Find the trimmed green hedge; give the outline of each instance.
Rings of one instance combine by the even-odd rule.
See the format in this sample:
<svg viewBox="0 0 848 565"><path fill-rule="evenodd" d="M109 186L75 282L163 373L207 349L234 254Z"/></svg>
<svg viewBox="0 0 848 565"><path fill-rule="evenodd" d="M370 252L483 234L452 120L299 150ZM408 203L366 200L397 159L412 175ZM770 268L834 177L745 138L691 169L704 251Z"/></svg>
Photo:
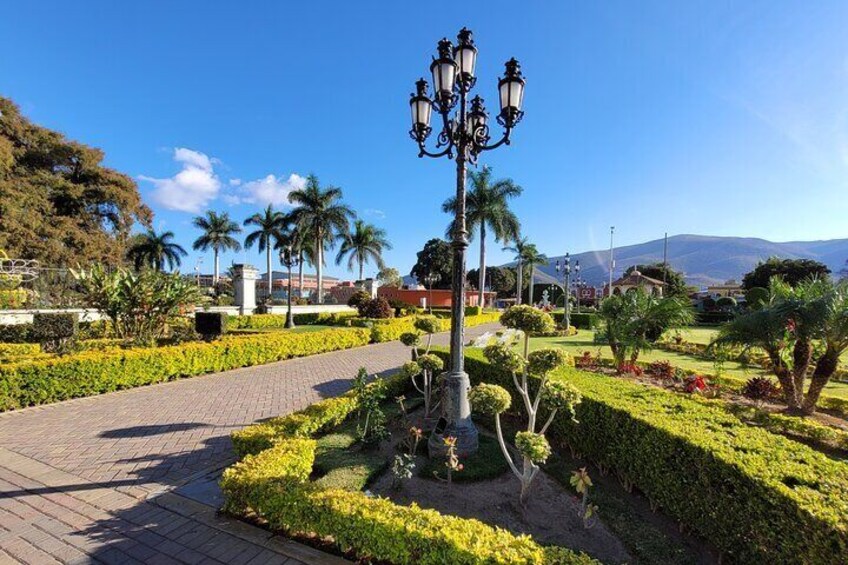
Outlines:
<svg viewBox="0 0 848 565"><path fill-rule="evenodd" d="M254 314L242 316L228 316L228 329L256 329L285 328L286 314ZM356 316L356 312L333 312L331 313L306 313L294 314L293 318L296 325L317 325L340 326L348 325L349 320Z"/></svg>
<svg viewBox="0 0 848 565"><path fill-rule="evenodd" d="M405 565L466 565L489 564L588 565L598 563L586 555L561 547L543 547L526 535L518 536L475 520L443 515L434 510L422 509L416 505L400 506L387 499L369 497L364 492L325 488L308 480L314 465L316 441L307 437L319 430L340 423L357 408L356 399L349 393L340 397L319 402L300 412L249 427L232 435L239 454L251 453L225 471L220 484L226 498L225 511L236 514L253 513L265 520L270 528L287 532L304 533L332 539L337 547L369 560ZM405 389L410 381L405 377L396 375L389 378L389 396Z"/></svg>
<svg viewBox="0 0 848 565"><path fill-rule="evenodd" d="M592 313L577 313L573 311L570 314L570 324L577 329L597 329L602 325L602 321L599 315ZM558 326L562 324L564 316L564 312L555 312L551 314Z"/></svg>
<svg viewBox="0 0 848 565"><path fill-rule="evenodd" d="M256 336L232 336L208 343L194 342L166 347L93 351L53 359L4 365L0 369L0 411L41 404L167 381L183 377L273 362L291 358L367 345L371 336L367 330L329 329L310 333L267 333Z"/></svg>
<svg viewBox="0 0 848 565"><path fill-rule="evenodd" d="M610 467L645 493L650 500L712 542L736 562L819 563L843 562L848 552L848 466L809 447L744 423L718 406L705 401L633 382L565 368L554 375L576 385L584 397L577 409L578 427L564 417L556 420L548 434L604 466ZM469 350L465 365L473 383L484 381L510 386L511 376L487 363L479 351Z"/></svg>
<svg viewBox="0 0 848 565"><path fill-rule="evenodd" d="M407 316L409 317L382 319L352 318L350 324L355 327L366 327L371 329L371 339L375 344L399 339L402 334L415 331L415 321L419 318L434 317L430 316ZM466 328L488 323L498 322L500 318L500 313L493 312L465 317L465 324ZM451 319L435 318L438 325L439 331L450 331Z"/></svg>

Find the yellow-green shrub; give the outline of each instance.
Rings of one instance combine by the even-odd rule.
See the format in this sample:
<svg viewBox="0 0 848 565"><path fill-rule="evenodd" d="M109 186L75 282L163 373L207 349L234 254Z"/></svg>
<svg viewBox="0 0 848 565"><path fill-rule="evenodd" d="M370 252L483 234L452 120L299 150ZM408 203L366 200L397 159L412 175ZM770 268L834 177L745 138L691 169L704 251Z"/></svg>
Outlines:
<svg viewBox="0 0 848 565"><path fill-rule="evenodd" d="M230 336L211 342L192 342L158 348L114 349L103 351L90 351L64 357L27 363L8 364L0 367L0 411L91 395L197 375L366 345L369 341L368 330L329 329L310 333L278 332L253 336Z"/></svg>
<svg viewBox="0 0 848 565"><path fill-rule="evenodd" d="M547 434L603 465L613 469L644 492L648 498L719 547L736 562L821 563L841 562L848 553L848 467L809 447L744 423L718 406L664 390L596 374L564 368L551 377L566 379L580 389L584 400L576 407L578 426L565 417L558 417ZM473 382L510 383L510 375L486 362L479 351L469 350L464 365Z"/></svg>
<svg viewBox="0 0 848 565"><path fill-rule="evenodd" d="M230 316L228 320L228 329L261 329L284 328L286 323L286 314L255 314L240 316ZM355 317L356 313L352 312L326 312L293 314L295 325L319 325L342 326L348 325L348 320Z"/></svg>
<svg viewBox="0 0 848 565"><path fill-rule="evenodd" d="M369 327L371 331L371 338L374 343L380 343L399 339L402 334L415 331L415 321L420 318L433 318L437 323L438 331L449 331L451 326L451 320L447 318L437 318L430 316L408 316L403 318L377 319L355 318L351 319L351 325L358 327ZM500 313L493 312L465 317L465 327L472 327L483 324L498 322L500 318Z"/></svg>

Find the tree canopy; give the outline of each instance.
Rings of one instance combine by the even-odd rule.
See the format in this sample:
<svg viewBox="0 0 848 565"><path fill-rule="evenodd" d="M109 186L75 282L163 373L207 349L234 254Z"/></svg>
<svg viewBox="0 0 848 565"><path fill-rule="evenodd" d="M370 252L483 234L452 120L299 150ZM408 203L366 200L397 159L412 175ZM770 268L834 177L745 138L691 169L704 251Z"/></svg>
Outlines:
<svg viewBox="0 0 848 565"><path fill-rule="evenodd" d="M433 288L442 289L447 289L451 288L452 278L452 250L450 244L443 239L433 238L426 243L421 251L417 252L417 261L411 271L411 275L415 277L419 284L425 284L425 279L428 274L433 273L440 277L438 281L433 284Z"/></svg>
<svg viewBox="0 0 848 565"><path fill-rule="evenodd" d="M758 264L754 269L743 277L742 287L747 290L757 287L768 288L772 277L777 276L781 277L783 281L793 287L802 281L813 278L828 278L831 272L827 266L820 262L810 259L781 259L777 257L772 257L767 260Z"/></svg>
<svg viewBox="0 0 848 565"><path fill-rule="evenodd" d="M17 106L9 99L0 97L0 247L13 257L36 259L49 266L71 266L96 262L117 265L124 262L132 226L136 221L149 228L153 213L143 204L136 184L129 176L102 165L104 154L101 150L68 139L60 133L34 124L21 114Z"/></svg>
<svg viewBox="0 0 848 565"><path fill-rule="evenodd" d="M516 275L514 270L506 267L486 267L486 274L487 288L495 292L502 297L514 294L516 283ZM479 269L473 269L468 271L466 276L469 286L476 288L479 280Z"/></svg>
<svg viewBox="0 0 848 565"><path fill-rule="evenodd" d="M624 272L625 276L637 270L645 276L662 281L665 273L666 288L664 290L665 296L685 296L688 294L687 285L683 274L673 269L668 265L659 262L657 263L631 266Z"/></svg>

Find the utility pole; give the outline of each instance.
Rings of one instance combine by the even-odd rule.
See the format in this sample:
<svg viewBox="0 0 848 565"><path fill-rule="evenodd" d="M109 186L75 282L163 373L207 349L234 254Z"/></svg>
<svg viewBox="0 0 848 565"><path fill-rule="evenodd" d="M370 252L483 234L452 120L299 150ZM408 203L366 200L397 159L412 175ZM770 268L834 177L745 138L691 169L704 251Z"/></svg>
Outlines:
<svg viewBox="0 0 848 565"><path fill-rule="evenodd" d="M610 226L610 246L609 269L609 277L608 296L612 296L613 270L614 272L614 262L613 251L614 253L613 240L615 226Z"/></svg>
<svg viewBox="0 0 848 565"><path fill-rule="evenodd" d="M665 231L664 239L663 262L663 278L662 280L663 286L662 288L664 296L666 292L667 276L667 261L668 239L668 235Z"/></svg>

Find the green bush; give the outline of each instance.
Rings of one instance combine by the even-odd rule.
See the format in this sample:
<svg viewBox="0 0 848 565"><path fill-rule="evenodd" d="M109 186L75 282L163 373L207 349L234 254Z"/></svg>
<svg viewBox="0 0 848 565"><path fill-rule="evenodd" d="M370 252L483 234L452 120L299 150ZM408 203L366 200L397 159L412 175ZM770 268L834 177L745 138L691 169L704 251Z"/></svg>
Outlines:
<svg viewBox="0 0 848 565"><path fill-rule="evenodd" d="M336 425L357 409L355 397L349 393L341 397L320 402L301 412L259 424L233 434L233 443L244 459L226 470L220 483L226 499L225 510L237 514L252 513L266 521L270 529L318 536L331 540L337 547L373 561L406 564L441 565L445 563L462 565L493 564L526 564L589 565L597 562L587 556L562 547L543 547L527 536L516 536L503 529L493 527L476 520L443 515L433 510L397 505L384 498L372 498L361 492L324 487L308 480L315 460L316 442L306 436L332 425ZM407 378L401 374L387 378L389 396L409 385Z"/></svg>
<svg viewBox="0 0 848 565"><path fill-rule="evenodd" d="M848 553L848 467L807 446L747 424L715 404L657 388L571 369L560 369L552 378L566 379L581 391L583 398L576 411L579 427L565 416L557 418L548 432L554 443L564 443L637 486L654 503L716 545L735 562L832 563ZM508 386L512 379L508 373L487 363L479 351L469 350L465 367L473 383L486 382Z"/></svg>
<svg viewBox="0 0 848 565"><path fill-rule="evenodd" d="M221 312L195 312L195 332L206 338L219 337L227 332L228 314Z"/></svg>
<svg viewBox="0 0 848 565"><path fill-rule="evenodd" d="M282 314L255 314L242 316L229 316L228 321L228 327L232 329L285 329L286 315ZM355 312L322 312L320 313L306 313L294 314L293 318L296 325L315 325L344 326L349 325L349 321L355 316Z"/></svg>
<svg viewBox="0 0 848 565"><path fill-rule="evenodd" d="M33 327L31 323L24 323L26 324L0 325L0 343L34 343L36 342L32 336L32 329Z"/></svg>
<svg viewBox="0 0 848 565"><path fill-rule="evenodd" d="M250 336L227 336L211 343L191 342L172 346L102 351L89 351L61 358L0 366L0 411L87 396L191 376L278 361L286 359L366 345L369 341L369 332L365 330L347 330L330 329L309 333L295 333L283 332Z"/></svg>
<svg viewBox="0 0 848 565"><path fill-rule="evenodd" d="M599 316L593 313L577 313L573 311L570 314L570 324L577 329L584 329L589 330L599 328L602 322ZM558 326L562 324L564 317L564 312L554 312L552 315L555 321Z"/></svg>
<svg viewBox="0 0 848 565"><path fill-rule="evenodd" d="M33 320L32 337L41 345L41 349L46 352L66 353L71 348L71 343L77 335L79 330L79 316L74 313L60 313L34 313Z"/></svg>

